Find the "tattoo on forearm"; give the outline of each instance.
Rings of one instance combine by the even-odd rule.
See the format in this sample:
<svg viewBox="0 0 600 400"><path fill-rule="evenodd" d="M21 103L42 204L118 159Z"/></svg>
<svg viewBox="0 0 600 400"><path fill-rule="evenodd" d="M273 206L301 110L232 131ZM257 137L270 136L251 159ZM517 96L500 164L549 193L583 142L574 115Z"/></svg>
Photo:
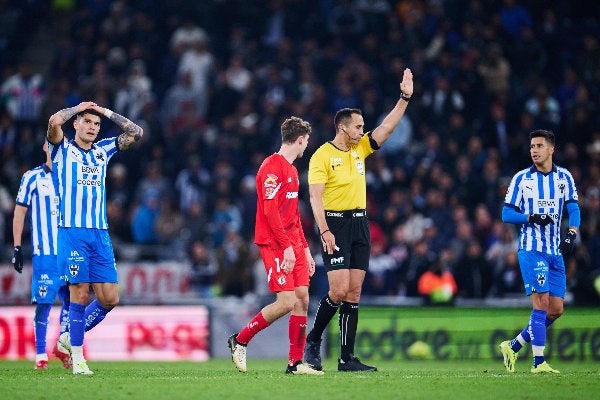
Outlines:
<svg viewBox="0 0 600 400"><path fill-rule="evenodd" d="M142 135L142 128L125 117L119 114L113 113L109 118L122 129L124 133L118 137L117 142L120 149L125 150L135 142L139 141Z"/></svg>
<svg viewBox="0 0 600 400"><path fill-rule="evenodd" d="M57 114L61 120L63 122L60 122L61 125L68 121L68 120L76 114L77 114L77 107L73 107L69 108L63 109L57 112Z"/></svg>

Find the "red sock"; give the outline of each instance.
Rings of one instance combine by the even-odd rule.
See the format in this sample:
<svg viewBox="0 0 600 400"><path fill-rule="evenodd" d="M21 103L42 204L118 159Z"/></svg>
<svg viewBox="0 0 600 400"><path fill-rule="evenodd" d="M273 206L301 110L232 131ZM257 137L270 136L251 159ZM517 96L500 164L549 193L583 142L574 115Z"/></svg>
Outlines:
<svg viewBox="0 0 600 400"><path fill-rule="evenodd" d="M249 343L252 338L259 332L269 326L269 324L264 318L261 311L255 315L255 316L238 334L236 340L240 343L245 345Z"/></svg>
<svg viewBox="0 0 600 400"><path fill-rule="evenodd" d="M306 341L306 334L307 316L291 315L289 321L289 339L290 343L289 358L289 364L292 365L298 361L302 361L305 343Z"/></svg>

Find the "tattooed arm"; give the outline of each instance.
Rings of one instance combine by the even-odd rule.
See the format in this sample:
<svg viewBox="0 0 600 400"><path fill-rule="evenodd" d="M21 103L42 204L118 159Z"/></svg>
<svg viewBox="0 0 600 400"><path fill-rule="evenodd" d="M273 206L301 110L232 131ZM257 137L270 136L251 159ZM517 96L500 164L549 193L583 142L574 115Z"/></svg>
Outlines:
<svg viewBox="0 0 600 400"><path fill-rule="evenodd" d="M138 125L134 123L125 117L106 108L95 106L95 109L103 114L117 125L124 133L118 136L117 140L117 144L120 151L128 150L134 143L140 140L143 135L143 129Z"/></svg>
<svg viewBox="0 0 600 400"><path fill-rule="evenodd" d="M74 107L63 109L57 112L51 116L48 123L47 136L48 141L53 144L57 144L63 140L64 134L61 126L75 115L89 108L96 107L96 103L92 102L83 102L78 105Z"/></svg>

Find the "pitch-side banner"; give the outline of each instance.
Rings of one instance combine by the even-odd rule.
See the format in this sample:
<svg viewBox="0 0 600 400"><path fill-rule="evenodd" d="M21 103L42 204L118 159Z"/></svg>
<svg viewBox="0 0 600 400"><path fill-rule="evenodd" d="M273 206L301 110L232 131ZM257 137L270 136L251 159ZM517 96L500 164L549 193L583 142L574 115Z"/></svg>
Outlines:
<svg viewBox="0 0 600 400"><path fill-rule="evenodd" d="M206 361L209 357L210 330L209 321L209 310L204 306L119 306L109 313L104 321L85 334L84 353L89 360L172 361ZM33 320L34 306L0 307L0 359L35 359L35 354ZM59 328L58 324L60 307L52 307L47 339L48 354L50 354L57 339Z"/></svg>
<svg viewBox="0 0 600 400"><path fill-rule="evenodd" d="M158 262L154 263L117 263L119 282L120 297L123 302L139 304L164 304L173 303L180 304L187 298L193 299L196 295L189 283L189 269L180 263L172 262ZM0 264L0 304L7 305L24 305L29 304L31 296L31 263L25 265L22 275L16 273L10 264Z"/></svg>

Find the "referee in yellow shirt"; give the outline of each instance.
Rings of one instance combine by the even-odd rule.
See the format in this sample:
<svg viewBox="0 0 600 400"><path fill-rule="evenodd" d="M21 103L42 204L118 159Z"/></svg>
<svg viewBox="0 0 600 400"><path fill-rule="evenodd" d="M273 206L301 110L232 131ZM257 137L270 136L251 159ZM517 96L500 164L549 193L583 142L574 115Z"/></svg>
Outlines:
<svg viewBox="0 0 600 400"><path fill-rule="evenodd" d="M341 354L338 364L338 371L377 371L376 367L363 364L353 355L358 319L358 309L362 286L369 265L370 247L370 236L366 205L365 159L386 141L403 116L413 91L413 74L407 67L400 85L401 95L395 106L374 131L365 134L363 117L360 110L345 108L338 111L334 119L336 134L333 140L321 145L310 158L308 179L311 205L319 231L323 248L323 258L327 271L329 286L328 294L321 299L312 330L308 333L305 351L305 362L314 369L322 370L320 352L321 338L324 330L339 308L339 321L341 344Z"/></svg>

